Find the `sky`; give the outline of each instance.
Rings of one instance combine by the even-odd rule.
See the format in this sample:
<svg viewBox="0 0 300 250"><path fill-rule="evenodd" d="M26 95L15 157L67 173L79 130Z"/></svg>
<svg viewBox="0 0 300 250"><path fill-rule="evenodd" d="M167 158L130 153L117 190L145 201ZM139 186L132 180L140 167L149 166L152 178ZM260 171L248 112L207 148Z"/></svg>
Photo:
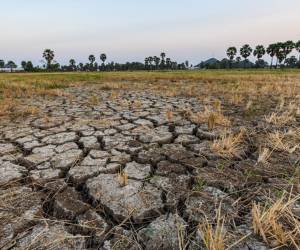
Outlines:
<svg viewBox="0 0 300 250"><path fill-rule="evenodd" d="M146 56L159 55L161 51L166 52L167 56L178 61L188 60L192 63L197 63L211 57L222 58L226 56L225 51L230 46L240 46L248 42L253 47L258 44L266 45L273 42L291 40L300 40L300 0L294 0L185 0L111 0L53 0L49 1L31 0L16 0L12 1L0 0L1 33L0 40L0 59L13 60L18 63L22 60L31 60L36 64L42 60L42 53L45 48L49 48L55 51L56 60L61 63L67 63L71 57L78 62L86 62L89 54L93 54L99 59L100 53L106 53L109 61L121 62L132 61L143 61Z"/></svg>

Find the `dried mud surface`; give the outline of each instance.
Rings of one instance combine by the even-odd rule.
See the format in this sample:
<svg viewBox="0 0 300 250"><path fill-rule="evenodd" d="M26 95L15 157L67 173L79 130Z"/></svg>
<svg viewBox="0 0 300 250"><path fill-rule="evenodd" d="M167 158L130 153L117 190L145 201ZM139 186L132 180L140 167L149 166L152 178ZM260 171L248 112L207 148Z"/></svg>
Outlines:
<svg viewBox="0 0 300 250"><path fill-rule="evenodd" d="M226 105L222 107L224 115L232 121L230 126L217 125L209 130L207 122L196 122L188 116L186 110L193 113L204 112L204 104L196 98L180 96L169 97L144 91L121 90L116 93L93 86L77 88L69 88L65 90L69 95L46 98L37 97L23 101L39 108L41 112L23 119L10 120L0 119L0 249L179 249L181 245L188 249L205 249L197 225L207 220L214 222L219 210L226 217L225 228L232 237L229 241L233 243L245 237L231 249L270 249L263 239L253 234L251 212L252 202L265 202L267 196L277 196L284 190L298 192L298 173L300 153L298 149L291 153L275 151L267 164L258 163L262 135L277 129L266 123L263 114L252 118L246 117L242 108ZM248 133L243 140L240 151L235 155L227 157L213 150L212 145L224 131L235 135L246 127ZM292 122L295 127L300 125L299 117ZM276 107L272 105L266 108L270 114Z"/></svg>

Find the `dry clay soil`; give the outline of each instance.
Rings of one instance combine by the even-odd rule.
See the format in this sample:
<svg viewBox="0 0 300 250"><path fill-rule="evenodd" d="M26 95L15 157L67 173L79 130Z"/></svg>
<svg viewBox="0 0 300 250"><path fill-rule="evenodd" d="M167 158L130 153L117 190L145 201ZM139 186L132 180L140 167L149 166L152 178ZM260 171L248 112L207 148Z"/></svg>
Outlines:
<svg viewBox="0 0 300 250"><path fill-rule="evenodd" d="M254 235L251 228L251 202L263 200L264 190L270 190L278 178L271 173L249 174L257 162L258 150L250 140L247 142L243 155L229 160L221 157L212 151L210 145L220 135L217 126L213 131L208 130L206 123L200 124L194 123L178 110L188 108L195 112L201 112L205 109L195 97L167 97L146 92L121 91L116 95L93 86L79 88L69 88L65 90L68 95L48 98L37 97L23 101L39 108L41 112L25 118L12 121L4 119L0 120L0 192L1 196L0 217L0 249L179 249L180 245L188 249L203 249L201 233L196 226L207 218L210 222L215 219L219 209L226 218L225 228L236 240L249 235L232 249L269 249L260 238ZM260 126L259 121L251 122L238 118L230 130L237 130L242 126ZM89 101L93 95L98 98L92 105ZM227 116L235 115L234 111L228 111ZM276 165L279 169L282 165L276 161ZM168 110L173 110L172 114L167 114Z"/></svg>

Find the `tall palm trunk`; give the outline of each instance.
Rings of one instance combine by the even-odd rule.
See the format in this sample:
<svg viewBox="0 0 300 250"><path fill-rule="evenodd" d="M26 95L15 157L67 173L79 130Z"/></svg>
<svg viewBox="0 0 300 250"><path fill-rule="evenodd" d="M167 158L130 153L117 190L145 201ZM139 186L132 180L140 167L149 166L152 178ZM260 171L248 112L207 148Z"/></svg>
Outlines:
<svg viewBox="0 0 300 250"><path fill-rule="evenodd" d="M270 68L271 70L273 66L273 58L275 57L271 57L271 61Z"/></svg>

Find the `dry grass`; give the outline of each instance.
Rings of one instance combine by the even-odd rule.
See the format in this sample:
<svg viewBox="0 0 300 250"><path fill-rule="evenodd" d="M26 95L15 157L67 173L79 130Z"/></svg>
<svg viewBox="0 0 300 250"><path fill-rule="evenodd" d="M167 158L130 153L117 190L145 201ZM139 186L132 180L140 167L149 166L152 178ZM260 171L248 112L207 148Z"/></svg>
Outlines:
<svg viewBox="0 0 300 250"><path fill-rule="evenodd" d="M172 110L167 110L166 113L166 117L169 122L172 122L174 117L174 114Z"/></svg>
<svg viewBox="0 0 300 250"><path fill-rule="evenodd" d="M280 199L264 206L254 203L252 208L253 226L254 232L258 235L262 237L262 239L272 247L280 248L281 247L287 247L290 249L299 249L300 243L300 224L299 219L293 210L297 201L299 200L299 197L291 198L291 195L283 195Z"/></svg>
<svg viewBox="0 0 300 250"><path fill-rule="evenodd" d="M211 146L211 150L217 154L223 157L227 158L231 158L235 157L240 158L244 155L243 141L245 137L246 133L246 129L242 129L238 134L234 135L230 134L228 136L225 132L221 137L221 138L214 141Z"/></svg>
<svg viewBox="0 0 300 250"><path fill-rule="evenodd" d="M265 119L268 123L273 124L276 126L284 126L292 122L295 122L295 117L290 111L286 111L282 113L279 113L273 112L269 115L265 116Z"/></svg>
<svg viewBox="0 0 300 250"><path fill-rule="evenodd" d="M121 187L127 186L128 184L128 175L125 171L121 170L120 170L118 174L118 181Z"/></svg>
<svg viewBox="0 0 300 250"><path fill-rule="evenodd" d="M300 140L297 139L297 135L298 137L300 132L298 128L298 130L289 130L288 132L284 132L276 131L272 133L269 133L268 138L268 143L273 150L278 151L289 152L287 153L291 154L300 149Z"/></svg>
<svg viewBox="0 0 300 250"><path fill-rule="evenodd" d="M225 250L226 244L225 246L227 236L226 231L224 227L225 220L221 215L221 204L218 210L218 211L215 225L209 222L210 221L206 218L205 217L205 221L198 226L198 229L200 233L203 242L207 250Z"/></svg>
<svg viewBox="0 0 300 250"><path fill-rule="evenodd" d="M268 161L272 154L272 152L268 149L270 148L263 147L265 148L261 148L259 151L259 155L257 161L257 163L268 164Z"/></svg>
<svg viewBox="0 0 300 250"><path fill-rule="evenodd" d="M187 113L192 121L198 124L205 123L207 123L208 128L211 130L217 125L226 126L230 126L230 122L228 118L227 118L221 113L216 111L210 110L206 105L205 108L203 112L194 113L190 111L191 112Z"/></svg>

